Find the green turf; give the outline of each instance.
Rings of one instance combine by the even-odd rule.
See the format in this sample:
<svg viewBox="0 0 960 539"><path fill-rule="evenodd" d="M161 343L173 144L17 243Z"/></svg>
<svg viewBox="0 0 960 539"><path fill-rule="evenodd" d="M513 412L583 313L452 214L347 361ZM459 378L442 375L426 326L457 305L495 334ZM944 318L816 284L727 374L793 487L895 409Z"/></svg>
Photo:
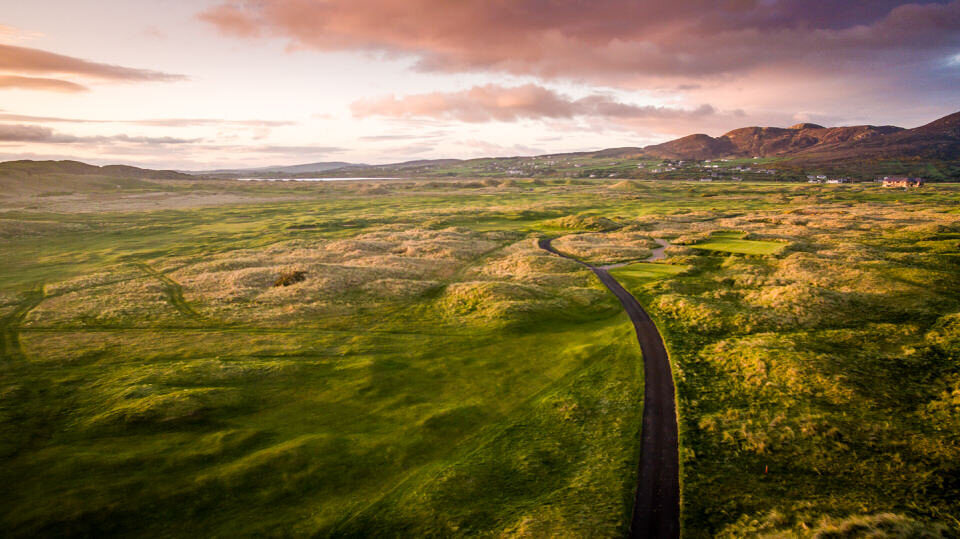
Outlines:
<svg viewBox="0 0 960 539"><path fill-rule="evenodd" d="M704 238L728 248L710 252L703 243L670 248L663 263L637 263L611 270L650 312L665 335L677 382L683 468L683 527L687 537L802 536L853 526L959 531L958 406L960 189L950 184L906 193L857 184L830 191L807 185L643 183L621 192L604 181L551 179L500 186L473 182L403 181L369 193L354 185L160 185L156 192L231 192L258 197L297 196L287 201L233 203L200 208L73 213L49 209L60 195L0 201L0 337L0 480L11 487L0 494L0 536L76 536L619 536L625 534L635 480L642 401L642 364L631 325L617 303L585 269L537 251L536 238L589 231L606 236L615 251L617 234ZM308 268L307 281L284 289L271 287L280 271L299 269ZM732 244L772 256L730 256ZM150 186L127 184L132 202Z"/></svg>
<svg viewBox="0 0 960 539"><path fill-rule="evenodd" d="M753 255L768 255L777 254L785 248L786 244L779 242L740 239L735 237L725 237L722 235L714 235L708 240L690 245L691 248L713 251Z"/></svg>
<svg viewBox="0 0 960 539"><path fill-rule="evenodd" d="M620 282L629 288L630 285L641 284L662 279L670 278L689 269L684 266L659 263L633 263L628 265L615 268L608 271Z"/></svg>

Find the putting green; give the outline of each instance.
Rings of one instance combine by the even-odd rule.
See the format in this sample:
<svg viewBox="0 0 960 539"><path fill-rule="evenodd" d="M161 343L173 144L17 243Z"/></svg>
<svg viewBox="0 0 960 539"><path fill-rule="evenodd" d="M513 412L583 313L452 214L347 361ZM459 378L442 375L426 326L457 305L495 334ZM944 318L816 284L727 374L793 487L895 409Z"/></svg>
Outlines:
<svg viewBox="0 0 960 539"><path fill-rule="evenodd" d="M691 248L715 251L741 254L762 255L777 254L786 247L786 243L770 241L752 240L748 240L725 237L715 238L696 244L690 245Z"/></svg>
<svg viewBox="0 0 960 539"><path fill-rule="evenodd" d="M686 266L641 262L643 263L636 263L610 270L611 275L619 280L631 282L644 281L651 281L663 279L671 277L683 272L688 269Z"/></svg>

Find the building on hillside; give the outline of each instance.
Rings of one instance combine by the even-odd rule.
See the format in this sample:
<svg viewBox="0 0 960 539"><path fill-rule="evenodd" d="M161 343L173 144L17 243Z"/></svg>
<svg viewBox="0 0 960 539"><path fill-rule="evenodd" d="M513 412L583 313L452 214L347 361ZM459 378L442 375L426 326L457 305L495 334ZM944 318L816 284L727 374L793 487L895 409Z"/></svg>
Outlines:
<svg viewBox="0 0 960 539"><path fill-rule="evenodd" d="M886 188L916 188L921 187L925 184L925 180L922 178L900 177L884 177L882 185Z"/></svg>

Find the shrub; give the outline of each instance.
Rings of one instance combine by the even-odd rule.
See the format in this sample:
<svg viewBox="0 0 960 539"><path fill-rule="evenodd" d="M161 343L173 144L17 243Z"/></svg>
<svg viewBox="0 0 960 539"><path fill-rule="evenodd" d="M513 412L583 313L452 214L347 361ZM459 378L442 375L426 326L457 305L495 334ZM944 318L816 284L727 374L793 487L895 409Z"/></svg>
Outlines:
<svg viewBox="0 0 960 539"><path fill-rule="evenodd" d="M306 278L306 271L296 270L287 270L282 272L275 282L273 286L278 287L282 286L285 287L304 281Z"/></svg>

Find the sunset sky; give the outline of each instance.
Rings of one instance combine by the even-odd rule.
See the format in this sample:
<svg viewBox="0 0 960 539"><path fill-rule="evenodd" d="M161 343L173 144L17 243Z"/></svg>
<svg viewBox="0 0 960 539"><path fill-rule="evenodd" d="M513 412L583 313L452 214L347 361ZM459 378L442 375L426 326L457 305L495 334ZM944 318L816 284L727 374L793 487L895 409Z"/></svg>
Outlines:
<svg viewBox="0 0 960 539"><path fill-rule="evenodd" d="M747 125L787 126L804 120L827 125L886 124L915 127L960 109L960 2L900 2L884 0L652 0L254 0L248 1L0 0L0 159L77 159L97 164L124 163L153 167L196 169L338 161L377 163L431 158L521 155L651 144L695 132L717 135Z"/></svg>

